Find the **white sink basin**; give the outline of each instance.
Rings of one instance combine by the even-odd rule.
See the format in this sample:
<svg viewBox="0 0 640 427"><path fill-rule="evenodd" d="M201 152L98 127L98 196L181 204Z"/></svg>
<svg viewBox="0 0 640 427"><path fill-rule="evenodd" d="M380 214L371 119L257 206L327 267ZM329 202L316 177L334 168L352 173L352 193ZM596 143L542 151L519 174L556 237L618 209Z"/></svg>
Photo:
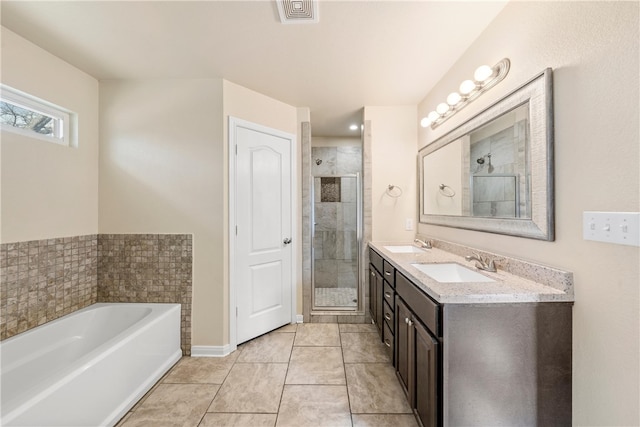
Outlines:
<svg viewBox="0 0 640 427"><path fill-rule="evenodd" d="M455 263L435 263L431 264L421 263L415 263L411 265L432 278L438 282L449 283L474 282L494 282L495 280Z"/></svg>
<svg viewBox="0 0 640 427"><path fill-rule="evenodd" d="M396 246L384 246L385 249L393 253L420 253L424 252L424 250L415 246L411 245L398 245Z"/></svg>

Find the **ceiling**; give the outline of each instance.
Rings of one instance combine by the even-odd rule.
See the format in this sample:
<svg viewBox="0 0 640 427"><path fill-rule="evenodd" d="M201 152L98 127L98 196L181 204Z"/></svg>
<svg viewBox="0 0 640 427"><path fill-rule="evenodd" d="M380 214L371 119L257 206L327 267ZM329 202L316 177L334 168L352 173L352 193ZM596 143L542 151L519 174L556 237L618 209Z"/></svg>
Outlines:
<svg viewBox="0 0 640 427"><path fill-rule="evenodd" d="M313 136L354 136L347 126L360 122L362 106L417 105L501 10L507 1L348 1L320 0L318 24L281 24L275 2L271 1L21 1L1 0L1 24L98 79L195 78L223 78L291 105L310 108Z"/></svg>

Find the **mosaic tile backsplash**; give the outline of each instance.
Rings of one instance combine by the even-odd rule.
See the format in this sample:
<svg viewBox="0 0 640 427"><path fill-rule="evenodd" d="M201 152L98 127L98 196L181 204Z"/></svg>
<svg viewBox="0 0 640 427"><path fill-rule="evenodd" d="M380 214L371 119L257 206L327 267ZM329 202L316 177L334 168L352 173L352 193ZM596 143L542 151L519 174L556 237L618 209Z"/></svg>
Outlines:
<svg viewBox="0 0 640 427"><path fill-rule="evenodd" d="M189 355L191 346L192 259L192 236L188 234L99 234L98 239L98 264L97 297L99 302L136 302L181 303L181 329L183 354Z"/></svg>
<svg viewBox="0 0 640 427"><path fill-rule="evenodd" d="M2 244L0 246L0 339L7 338L95 303L97 298L97 235L80 236Z"/></svg>
<svg viewBox="0 0 640 427"><path fill-rule="evenodd" d="M138 234L100 234L0 244L0 339L5 339L97 302L165 302L182 304L182 349L185 356L191 353L192 235Z"/></svg>

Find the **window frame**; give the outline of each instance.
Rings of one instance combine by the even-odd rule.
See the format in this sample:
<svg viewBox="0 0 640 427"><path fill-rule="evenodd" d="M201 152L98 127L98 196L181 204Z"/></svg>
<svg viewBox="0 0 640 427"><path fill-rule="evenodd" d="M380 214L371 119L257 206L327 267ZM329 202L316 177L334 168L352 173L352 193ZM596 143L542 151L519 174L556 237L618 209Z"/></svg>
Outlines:
<svg viewBox="0 0 640 427"><path fill-rule="evenodd" d="M71 146L71 122L75 115L68 110L49 102L0 83L0 101L52 118L54 121L54 135L47 135L38 133L29 129L21 128L4 123L0 123L1 130L10 132L24 136L65 146Z"/></svg>

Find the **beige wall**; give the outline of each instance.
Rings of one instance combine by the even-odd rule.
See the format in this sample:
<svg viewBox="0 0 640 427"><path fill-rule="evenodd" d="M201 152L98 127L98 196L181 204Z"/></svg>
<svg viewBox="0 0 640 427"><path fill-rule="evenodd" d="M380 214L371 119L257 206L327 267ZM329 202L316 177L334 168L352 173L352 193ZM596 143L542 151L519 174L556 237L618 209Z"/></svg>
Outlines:
<svg viewBox="0 0 640 427"><path fill-rule="evenodd" d="M364 120L371 120L372 206L372 241L412 241L415 235L417 210L416 204L417 192L416 183L417 135L416 128L417 114L415 106L382 107L372 106L364 108ZM390 184L402 188L402 196L394 198L385 193ZM408 217L413 221L413 231L405 230L405 222Z"/></svg>
<svg viewBox="0 0 640 427"><path fill-rule="evenodd" d="M223 345L225 319L223 315L226 306L223 272L225 268L224 221L226 214L223 197L226 192L224 170L226 163L222 121L222 98L223 82L219 79L189 80L102 81L100 85L100 194L99 229L101 233L193 233L193 278L192 345Z"/></svg>
<svg viewBox="0 0 640 427"><path fill-rule="evenodd" d="M192 346L222 346L229 343L228 208L228 152L227 133L228 117L232 116L295 134L297 130L297 109L227 81L216 79L176 80L103 81L100 86L101 143L100 148L100 207L99 224L101 233L193 233L193 291Z"/></svg>
<svg viewBox="0 0 640 427"><path fill-rule="evenodd" d="M78 136L77 147L67 147L7 132L1 132L1 242L12 242L91 234L98 233L97 213L98 204L98 81L8 30L1 27L1 79L2 83L70 110L78 114Z"/></svg>
<svg viewBox="0 0 640 427"><path fill-rule="evenodd" d="M639 100L638 80L639 72L639 2L515 2L508 5L419 106L420 118L429 112L483 63L494 64L504 57L510 58L513 67L505 80L435 131L419 129L419 148L434 140L549 66L554 69L556 212L556 241L547 242L425 225L418 228L424 234L538 262L574 272L576 302L573 313L573 410L575 425L640 425L639 404L640 351L639 248L582 240L582 212L589 210L618 211L640 211Z"/></svg>
<svg viewBox="0 0 640 427"><path fill-rule="evenodd" d="M297 134L298 109L227 81L218 79L186 80L103 81L100 86L100 233L193 233L193 287L192 346L222 346L229 343L228 198L228 148L227 135L228 117L232 116L291 133Z"/></svg>

